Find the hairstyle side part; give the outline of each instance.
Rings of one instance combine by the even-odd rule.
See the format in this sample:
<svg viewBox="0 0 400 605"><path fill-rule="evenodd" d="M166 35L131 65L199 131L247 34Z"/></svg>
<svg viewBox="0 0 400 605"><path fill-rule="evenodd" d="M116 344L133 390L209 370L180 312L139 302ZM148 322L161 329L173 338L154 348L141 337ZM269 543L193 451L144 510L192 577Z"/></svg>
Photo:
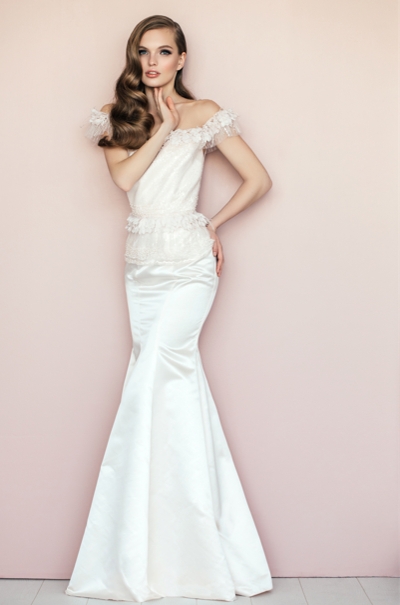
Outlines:
<svg viewBox="0 0 400 605"><path fill-rule="evenodd" d="M154 15L144 19L137 24L129 37L126 49L126 66L116 82L114 102L110 111L109 117L112 128L112 138L103 137L99 139L98 145L102 147L123 147L129 149L138 149L149 139L151 130L154 125L154 119L149 110L149 104L145 91L145 87L142 81L142 67L138 50L143 34L148 30L167 28L173 32L179 55L187 51L186 40L180 25L168 17L160 15ZM181 96L188 99L196 99L183 83L183 67L176 73L175 84L175 90Z"/></svg>

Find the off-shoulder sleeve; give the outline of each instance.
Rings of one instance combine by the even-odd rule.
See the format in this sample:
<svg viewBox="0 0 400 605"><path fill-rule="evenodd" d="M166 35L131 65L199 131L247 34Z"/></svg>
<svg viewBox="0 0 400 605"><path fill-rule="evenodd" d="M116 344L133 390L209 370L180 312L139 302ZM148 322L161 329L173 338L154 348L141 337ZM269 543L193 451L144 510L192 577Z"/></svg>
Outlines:
<svg viewBox="0 0 400 605"><path fill-rule="evenodd" d="M91 111L91 114L87 123L86 129L84 133L86 137L94 143L97 144L100 138L106 134L106 133L111 134L112 128L108 113L103 112L97 110L93 108Z"/></svg>
<svg viewBox="0 0 400 605"><path fill-rule="evenodd" d="M232 109L220 109L208 120L204 126L207 133L207 140L204 146L205 153L209 153L216 150L218 144L228 137L240 135L242 131L238 119L239 116Z"/></svg>

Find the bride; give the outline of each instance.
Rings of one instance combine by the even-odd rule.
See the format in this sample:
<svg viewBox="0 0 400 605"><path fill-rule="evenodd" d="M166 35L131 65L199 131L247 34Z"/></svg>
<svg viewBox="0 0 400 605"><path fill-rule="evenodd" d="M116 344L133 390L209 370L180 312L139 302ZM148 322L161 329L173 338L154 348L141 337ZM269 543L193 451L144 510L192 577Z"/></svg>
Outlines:
<svg viewBox="0 0 400 605"><path fill-rule="evenodd" d="M208 99L196 100L181 80L187 53L185 38L179 24L164 16L154 15L137 24L127 43L126 66L116 84L114 102L92 111L88 132L89 138L103 148L112 180L127 193L131 209L127 225L125 279L133 346L120 403L106 447L82 540L66 594L70 595L114 600L142 602L167 596L232 601L239 595L252 596L272 589L272 580L266 557L237 473L202 365L198 347L198 338L216 295L224 260L218 228L265 194L273 184L267 172L242 137L237 114ZM196 211L205 155L218 148L244 180L232 197L211 219Z"/></svg>

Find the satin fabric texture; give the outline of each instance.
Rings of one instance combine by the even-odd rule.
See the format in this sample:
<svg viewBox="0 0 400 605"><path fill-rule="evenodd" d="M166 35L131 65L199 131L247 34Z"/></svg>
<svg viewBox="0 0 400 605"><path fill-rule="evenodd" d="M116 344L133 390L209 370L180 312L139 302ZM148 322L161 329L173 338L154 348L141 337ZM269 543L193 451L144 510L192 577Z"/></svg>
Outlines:
<svg viewBox="0 0 400 605"><path fill-rule="evenodd" d="M272 589L272 580L262 545L240 482L203 367L198 347L198 339L217 292L219 279L216 273L216 260L211 249L204 257L196 260L152 265L126 264L125 279L133 343L133 349L123 388L122 396L102 462L83 538L66 594L104 599L141 602L171 596L232 601L239 595L251 596Z"/></svg>

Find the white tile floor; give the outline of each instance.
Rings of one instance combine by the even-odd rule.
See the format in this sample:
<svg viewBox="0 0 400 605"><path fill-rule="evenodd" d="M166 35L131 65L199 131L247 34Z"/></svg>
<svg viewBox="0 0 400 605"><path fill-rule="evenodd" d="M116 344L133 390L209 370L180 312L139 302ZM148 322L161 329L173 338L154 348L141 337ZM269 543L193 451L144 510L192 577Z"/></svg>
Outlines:
<svg viewBox="0 0 400 605"><path fill-rule="evenodd" d="M378 577L350 577L348 578L273 578L274 589L251 598L238 596L234 605L400 605L400 578ZM46 580L0 579L0 605L96 605L128 602L92 599L66 595L64 591L68 584L68 580ZM217 601L167 597L151 601L147 601L146 604L159 605L223 605L224 601Z"/></svg>

